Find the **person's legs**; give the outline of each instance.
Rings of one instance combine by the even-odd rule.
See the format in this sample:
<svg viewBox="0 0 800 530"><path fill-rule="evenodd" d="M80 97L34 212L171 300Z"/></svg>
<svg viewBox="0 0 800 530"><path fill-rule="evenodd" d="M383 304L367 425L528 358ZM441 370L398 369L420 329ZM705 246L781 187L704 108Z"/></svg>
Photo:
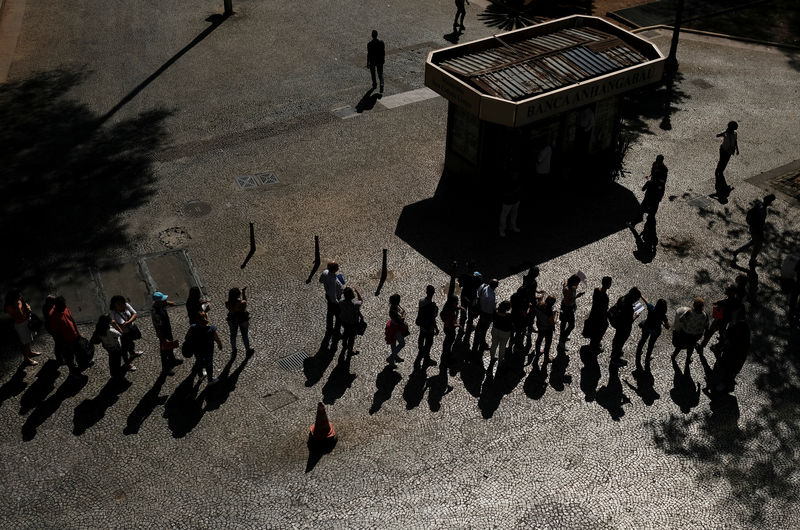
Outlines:
<svg viewBox="0 0 800 530"><path fill-rule="evenodd" d="M236 345L237 332L239 325L236 321L228 321L230 341L232 351L234 354L237 350Z"/></svg>
<svg viewBox="0 0 800 530"><path fill-rule="evenodd" d="M635 361L637 366L641 366L641 354L642 356L644 346L647 340L650 336L650 332L646 329L642 328L642 332L641 337L637 345L635 357Z"/></svg>
<svg viewBox="0 0 800 530"><path fill-rule="evenodd" d="M540 329L538 333L537 332L537 337L535 343L535 355L538 355L542 353L541 350L541 345L543 341L545 336L545 332Z"/></svg>
<svg viewBox="0 0 800 530"><path fill-rule="evenodd" d="M647 351L645 358L645 369L649 371L650 362L652 353L654 349L655 344L661 333L651 333L648 344Z"/></svg>
<svg viewBox="0 0 800 530"><path fill-rule="evenodd" d="M121 376L122 356L122 351L114 349L115 350L108 350L109 368L109 373L111 378L115 378Z"/></svg>
<svg viewBox="0 0 800 530"><path fill-rule="evenodd" d="M372 82L372 87L374 90L377 86L376 71L376 67L374 64L369 66Z"/></svg>
<svg viewBox="0 0 800 530"><path fill-rule="evenodd" d="M566 324L565 328L561 330L560 341L564 344L569 338L569 336L574 329L575 325L575 309L571 309L564 312L565 316Z"/></svg>
<svg viewBox="0 0 800 530"><path fill-rule="evenodd" d="M729 187L724 176L724 172L730 159L731 155L727 152L720 148L720 154L718 163L715 172L715 187L718 195L728 195Z"/></svg>
<svg viewBox="0 0 800 530"><path fill-rule="evenodd" d="M547 362L549 359L549 354L551 346L554 329L549 329L543 333L544 337L544 351L543 349L544 362Z"/></svg>
<svg viewBox="0 0 800 530"><path fill-rule="evenodd" d="M208 381L213 382L214 381L213 372L213 349L212 349L203 355L203 365L207 373Z"/></svg>
<svg viewBox="0 0 800 530"><path fill-rule="evenodd" d="M763 234L754 234L752 241L751 256L749 262L750 265L753 266L757 263L757 258L763 246L763 240L764 242Z"/></svg>
<svg viewBox="0 0 800 530"><path fill-rule="evenodd" d="M252 352L249 339L249 320L239 323L239 327L243 344L244 344L245 348L248 353Z"/></svg>
<svg viewBox="0 0 800 530"><path fill-rule="evenodd" d="M342 349L342 353L348 352L351 354L353 353L353 349L355 337L355 325L351 325L343 324L342 333L343 331Z"/></svg>
<svg viewBox="0 0 800 530"><path fill-rule="evenodd" d="M382 93L384 89L384 80L383 69L383 65L382 63L377 65L378 76L380 83L380 92Z"/></svg>
<svg viewBox="0 0 800 530"><path fill-rule="evenodd" d="M392 345L391 349L393 357L399 360L403 359L399 356L399 352L404 348L405 344L405 339L401 331L397 331L395 336L395 340Z"/></svg>
<svg viewBox="0 0 800 530"><path fill-rule="evenodd" d="M510 337L510 333L506 331L500 331L498 334L499 345L498 360L500 364L504 363L507 346ZM494 344L494 336L493 338L493 346Z"/></svg>
<svg viewBox="0 0 800 530"><path fill-rule="evenodd" d="M455 341L455 337L456 333L455 329L445 329L444 332L445 337L444 338L442 352L442 360L443 362L450 357L452 351L452 347Z"/></svg>
<svg viewBox="0 0 800 530"><path fill-rule="evenodd" d="M497 328L492 327L491 332L491 337L490 356L493 361L497 350L500 345L500 339L501 335L500 330L496 329Z"/></svg>

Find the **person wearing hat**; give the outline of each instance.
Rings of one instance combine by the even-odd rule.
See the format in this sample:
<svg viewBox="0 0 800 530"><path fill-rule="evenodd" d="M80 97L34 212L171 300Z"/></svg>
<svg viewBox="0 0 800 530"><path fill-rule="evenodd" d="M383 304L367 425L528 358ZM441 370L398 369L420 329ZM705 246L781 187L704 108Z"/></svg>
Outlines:
<svg viewBox="0 0 800 530"><path fill-rule="evenodd" d="M175 357L174 353L175 343L167 308L176 305L174 302L168 300L168 295L157 290L152 296L153 304L151 314L153 325L160 343L160 350L162 366L162 370L170 375L174 375L172 368L175 365L181 364L183 361Z"/></svg>

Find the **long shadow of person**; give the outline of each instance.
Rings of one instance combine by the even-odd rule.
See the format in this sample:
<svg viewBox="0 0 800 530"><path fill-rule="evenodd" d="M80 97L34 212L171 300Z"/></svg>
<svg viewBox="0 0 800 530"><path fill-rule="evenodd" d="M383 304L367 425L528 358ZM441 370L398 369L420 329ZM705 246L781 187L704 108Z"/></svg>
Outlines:
<svg viewBox="0 0 800 530"><path fill-rule="evenodd" d="M630 224L628 226L634 237L637 249L632 253L636 259L642 263L646 264L652 262L657 252L658 239L656 235L655 224L655 217L649 214L641 234L637 232L634 226Z"/></svg>
<svg viewBox="0 0 800 530"><path fill-rule="evenodd" d="M327 348L327 336L314 356L305 359L303 365L303 370L306 377L305 387L309 387L313 386L322 379L325 372L335 356L336 346L332 348Z"/></svg>
<svg viewBox="0 0 800 530"><path fill-rule="evenodd" d="M444 358L439 367L438 374L429 378L426 384L429 390L428 395L428 404L432 412L438 412L441 408L441 401L444 396L453 390L453 387L449 385L448 378L448 368Z"/></svg>
<svg viewBox="0 0 800 530"><path fill-rule="evenodd" d="M470 351L468 339L460 329L452 347L448 360L443 358L443 361L447 364L450 376L453 377L457 375L461 370L463 368L464 360L469 355Z"/></svg>
<svg viewBox="0 0 800 530"><path fill-rule="evenodd" d="M448 34L443 35L443 38L447 41L453 44L458 44L463 31L459 28Z"/></svg>
<svg viewBox="0 0 800 530"><path fill-rule="evenodd" d="M582 367L580 371L580 387L584 394L586 402L591 402L595 400L597 389L601 374L597 356L587 345L580 348L580 356L582 363Z"/></svg>
<svg viewBox="0 0 800 530"><path fill-rule="evenodd" d="M420 363L416 362L403 391L403 397L406 402L406 409L410 410L419 406L423 398L426 389L427 375L427 365L424 361Z"/></svg>
<svg viewBox="0 0 800 530"><path fill-rule="evenodd" d="M572 381L572 376L565 373L569 364L570 358L564 351L558 353L552 364L552 366L549 381L551 387L560 392L565 389L565 384L570 384Z"/></svg>
<svg viewBox="0 0 800 530"><path fill-rule="evenodd" d="M613 365L609 367L609 376L607 384L598 390L596 396L597 403L608 411L613 421L619 421L625 413L623 405L631 402L624 393L619 374L619 367Z"/></svg>
<svg viewBox="0 0 800 530"><path fill-rule="evenodd" d="M232 373L230 371L237 356L232 355L219 375L219 382L208 390L206 397L206 401L205 410L206 412L220 408L226 401L235 388L240 376L253 354L245 354L245 357Z"/></svg>
<svg viewBox="0 0 800 530"><path fill-rule="evenodd" d="M642 400L645 405L650 406L661 396L654 390L654 378L652 373L648 370L636 369L631 374L636 382L636 386L634 386L626 379L625 381L626 385L634 391Z"/></svg>
<svg viewBox="0 0 800 530"><path fill-rule="evenodd" d="M393 366L387 364L385 368L379 373L376 379L376 391L373 398L373 402L369 411L370 415L374 414L379 411L383 403L389 400L394 389L401 379L401 375L395 370Z"/></svg>
<svg viewBox="0 0 800 530"><path fill-rule="evenodd" d="M85 400L74 408L73 429L73 434L80 437L88 429L98 423L105 415L106 411L118 401L120 395L124 392L132 385L131 381L121 377L110 378L95 398Z"/></svg>
<svg viewBox="0 0 800 530"><path fill-rule="evenodd" d="M547 381L548 374L547 367L547 363L543 362L541 366L538 363L538 358L535 358L531 364L531 370L523 386L525 394L530 398L536 400L541 399L545 393L548 386Z"/></svg>
<svg viewBox="0 0 800 530"><path fill-rule="evenodd" d="M688 363L682 373L675 359L672 362L674 372L673 387L670 391L670 396L672 400L680 409L684 414L689 413L693 408L699 404L700 391L700 383L695 383L692 377Z"/></svg>
<svg viewBox="0 0 800 530"><path fill-rule="evenodd" d="M474 352L470 350L463 352L462 362L460 372L461 378L465 388L473 397L479 398L482 394L482 385L487 373L483 363L483 354Z"/></svg>
<svg viewBox="0 0 800 530"><path fill-rule="evenodd" d="M502 397L502 393L499 388L495 383L496 375L494 371L496 360L492 359L486 371L486 375L482 385L480 396L478 402L478 406L482 413L483 418L487 419L491 418L498 407Z"/></svg>
<svg viewBox="0 0 800 530"><path fill-rule="evenodd" d="M35 376L35 380L28 388L20 398L20 415L25 415L43 401L55 388L55 383L59 375L59 364L57 360L50 359L42 366Z"/></svg>
<svg viewBox="0 0 800 530"><path fill-rule="evenodd" d="M145 420L151 415L155 408L165 403L168 399L168 395L160 395L161 390L167 378L167 372L162 371L152 386L143 396L128 416L126 426L122 432L126 435L137 434Z"/></svg>
<svg viewBox="0 0 800 530"><path fill-rule="evenodd" d="M187 435L200 421L204 413L203 403L208 387L206 387L198 396L197 392L204 379L200 377L198 382L195 386L194 380L196 374L193 370L178 386L167 400L164 407L164 415L174 438L181 438Z"/></svg>
<svg viewBox="0 0 800 530"><path fill-rule="evenodd" d="M350 372L351 356L347 355L343 351L339 356L337 364L331 372L328 379L322 389L323 403L327 405L335 403L336 400L342 397L347 390L352 386L353 381L357 378L356 374Z"/></svg>
<svg viewBox="0 0 800 530"><path fill-rule="evenodd" d="M375 89L371 87L362 97L360 101L356 105L355 109L357 113L362 113L365 111L372 110L374 107L378 99L381 97L379 93L373 93Z"/></svg>
<svg viewBox="0 0 800 530"><path fill-rule="evenodd" d="M68 377L59 387L56 392L38 405L28 417L22 427L22 436L24 441L30 441L36 436L38 427L42 425L51 415L57 411L60 406L65 400L78 394L88 381L88 377L84 376L78 376L76 377Z"/></svg>
<svg viewBox="0 0 800 530"><path fill-rule="evenodd" d="M0 407L8 399L18 395L24 391L28 386L25 380L26 373L24 365L21 365L10 379L0 387Z"/></svg>

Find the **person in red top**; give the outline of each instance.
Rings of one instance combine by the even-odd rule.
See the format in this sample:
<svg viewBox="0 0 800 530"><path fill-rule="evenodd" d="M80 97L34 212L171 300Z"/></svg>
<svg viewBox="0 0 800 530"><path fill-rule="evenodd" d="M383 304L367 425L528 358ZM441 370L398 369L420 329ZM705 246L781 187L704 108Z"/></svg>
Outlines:
<svg viewBox="0 0 800 530"><path fill-rule="evenodd" d="M78 340L80 337L75 321L67 305L63 296L56 297L54 305L47 317L47 321L50 331L53 335L55 342L55 351L57 359L63 364L67 364L71 375L78 375L78 370L75 361L76 352L79 345Z"/></svg>
<svg viewBox="0 0 800 530"><path fill-rule="evenodd" d="M34 337L29 325L32 312L30 306L24 299L22 292L18 289L14 289L7 294L5 301L5 311L13 318L15 330L20 340L22 347L24 356L28 365L35 365L40 364L33 357L41 355L40 352L31 351L31 345Z"/></svg>

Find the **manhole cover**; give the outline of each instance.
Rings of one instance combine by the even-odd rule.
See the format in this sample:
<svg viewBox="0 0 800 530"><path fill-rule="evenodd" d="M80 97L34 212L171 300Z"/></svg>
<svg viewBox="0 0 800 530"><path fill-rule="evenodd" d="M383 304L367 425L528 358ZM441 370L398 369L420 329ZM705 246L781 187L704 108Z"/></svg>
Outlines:
<svg viewBox="0 0 800 530"><path fill-rule="evenodd" d="M283 369L287 371L298 371L303 369L305 359L309 357L305 351L299 351L291 355L278 359L277 364Z"/></svg>
<svg viewBox="0 0 800 530"><path fill-rule="evenodd" d="M185 229L184 227L174 227L163 230L159 234L159 238L162 243L169 248L175 248L184 246L191 237Z"/></svg>
<svg viewBox="0 0 800 530"><path fill-rule="evenodd" d="M247 189L256 187L260 185L274 184L279 182L277 175L273 172L265 172L252 175L243 175L235 177L235 181L239 189Z"/></svg>
<svg viewBox="0 0 800 530"><path fill-rule="evenodd" d="M273 393L269 393L264 396L264 404L267 409L271 411L274 411L286 406L298 400L298 398L290 392L284 389L281 389Z"/></svg>
<svg viewBox="0 0 800 530"><path fill-rule="evenodd" d="M191 200L186 203L183 208L183 212L185 216L189 217L193 217L197 218L206 216L210 213L212 209L211 205L203 201L197 200Z"/></svg>
<svg viewBox="0 0 800 530"><path fill-rule="evenodd" d="M700 208L708 209L713 203L712 199L707 196L703 195L704 196L699 196L689 200L688 205Z"/></svg>

